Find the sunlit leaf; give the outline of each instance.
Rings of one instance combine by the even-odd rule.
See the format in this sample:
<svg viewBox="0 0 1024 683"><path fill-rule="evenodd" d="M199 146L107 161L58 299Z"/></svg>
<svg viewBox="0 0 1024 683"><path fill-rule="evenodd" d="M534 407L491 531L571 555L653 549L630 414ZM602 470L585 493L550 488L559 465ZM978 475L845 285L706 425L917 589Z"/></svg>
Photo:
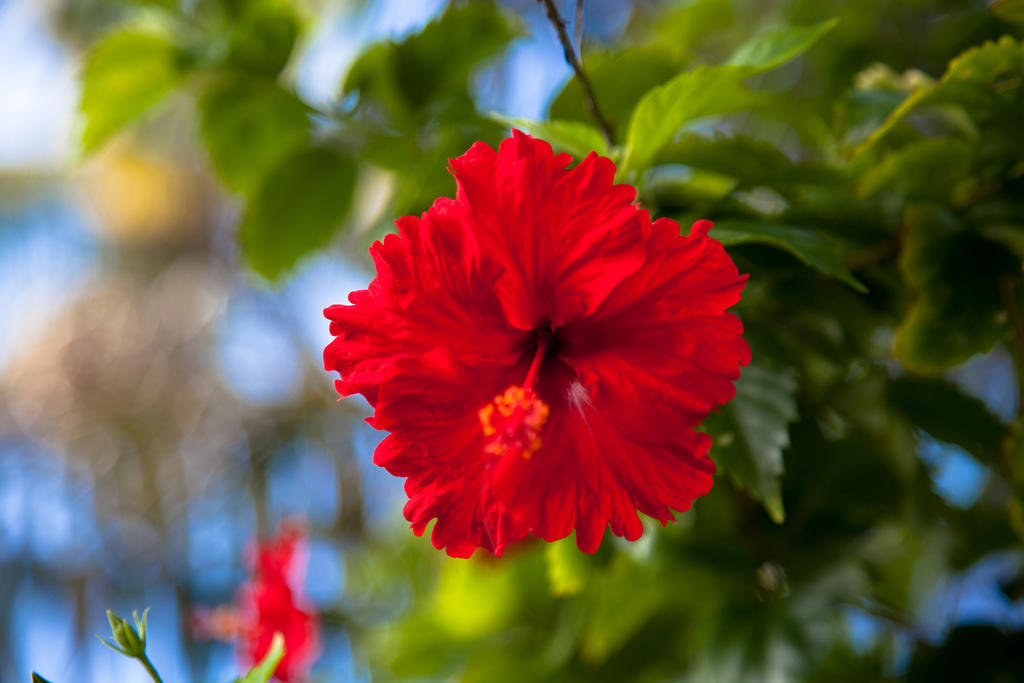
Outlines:
<svg viewBox="0 0 1024 683"><path fill-rule="evenodd" d="M284 636L279 632L274 634L273 639L269 648L260 662L246 674L245 678L239 679L239 683L268 683L276 670L285 653L285 647Z"/></svg>
<svg viewBox="0 0 1024 683"><path fill-rule="evenodd" d="M308 253L325 245L340 226L348 211L356 177L356 166L350 158L336 150L324 147L305 148L286 158L268 173L248 205L240 230L242 248L254 270L273 280Z"/></svg>
<svg viewBox="0 0 1024 683"><path fill-rule="evenodd" d="M810 48L837 25L839 19L833 18L812 26L800 27L788 27L760 34L742 45L734 52L727 63L732 65L754 67L759 70L769 70L795 58Z"/></svg>
<svg viewBox="0 0 1024 683"><path fill-rule="evenodd" d="M201 135L214 165L223 181L231 189L246 193L254 191L266 173L283 157L306 143L309 137L308 109L296 96L273 81L232 78L216 81L207 87L199 101Z"/></svg>
<svg viewBox="0 0 1024 683"><path fill-rule="evenodd" d="M582 122L561 120L535 121L492 114L491 119L511 127L517 128L549 142L556 151L567 152L579 161L593 151L603 156L608 156L607 144L601 132L592 126Z"/></svg>
<svg viewBox="0 0 1024 683"><path fill-rule="evenodd" d="M577 594L583 589L593 569L593 558L581 552L577 547L574 539L567 538L560 541L547 544L545 551L548 577L552 594L561 596Z"/></svg>
<svg viewBox="0 0 1024 683"><path fill-rule="evenodd" d="M625 159L621 170L623 174L634 173L645 168L664 145L670 142L676 133L687 123L707 116L731 113L745 109L753 99L752 93L741 84L750 72L742 67L725 66L702 67L680 74L668 82L647 92L634 109L627 131Z"/></svg>
<svg viewBox="0 0 1024 683"><path fill-rule="evenodd" d="M792 372L773 371L753 364L744 369L736 385L736 396L720 413L710 416L705 425L714 438L711 453L712 458L737 485L762 502L767 512L776 523L782 523L785 517L780 482L784 467L782 451L789 445L789 425L798 415L795 398L796 382Z"/></svg>
<svg viewBox="0 0 1024 683"><path fill-rule="evenodd" d="M85 117L85 127L82 138L83 149L89 153L128 123L150 109L174 88L187 73L189 60L186 54L166 36L156 32L128 29L113 34L105 38L90 51L85 63L80 108Z"/></svg>
<svg viewBox="0 0 1024 683"><path fill-rule="evenodd" d="M784 249L806 264L825 274L836 278L858 291L866 292L864 285L854 278L843 264L843 250L841 244L833 238L808 228L780 224L745 221L725 220L717 223L710 235L727 246L748 243L760 243Z"/></svg>
<svg viewBox="0 0 1024 683"><path fill-rule="evenodd" d="M633 108L644 93L678 74L681 66L681 60L663 45L635 46L612 52L587 52L584 57L584 67L602 114L620 136ZM551 102L548 118L593 122L592 118L586 106L583 91L577 80L573 77Z"/></svg>

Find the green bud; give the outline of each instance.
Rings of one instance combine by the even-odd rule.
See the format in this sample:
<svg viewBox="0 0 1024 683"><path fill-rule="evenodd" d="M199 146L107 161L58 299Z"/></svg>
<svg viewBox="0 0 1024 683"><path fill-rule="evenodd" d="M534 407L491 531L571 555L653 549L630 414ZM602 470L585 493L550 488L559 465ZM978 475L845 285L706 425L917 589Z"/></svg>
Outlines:
<svg viewBox="0 0 1024 683"><path fill-rule="evenodd" d="M145 632L146 614L148 610L144 611L141 620L136 612L132 614L137 627L133 627L128 621L115 614L111 610L107 610L107 616L111 628L113 643L105 639L100 638L108 647L129 657L140 658L145 657Z"/></svg>

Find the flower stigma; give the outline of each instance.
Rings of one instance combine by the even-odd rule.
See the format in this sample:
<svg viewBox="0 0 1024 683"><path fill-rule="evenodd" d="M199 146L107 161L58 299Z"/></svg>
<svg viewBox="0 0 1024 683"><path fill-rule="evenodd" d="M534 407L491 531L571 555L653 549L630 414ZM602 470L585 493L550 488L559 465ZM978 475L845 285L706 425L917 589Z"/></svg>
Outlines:
<svg viewBox="0 0 1024 683"><path fill-rule="evenodd" d="M536 395L533 389L548 343L547 336L541 336L534 358L523 385L511 385L503 393L496 396L492 402L480 409L478 413L485 439L485 453L502 456L510 452L528 460L541 446L540 432L548 418L550 410L548 405Z"/></svg>

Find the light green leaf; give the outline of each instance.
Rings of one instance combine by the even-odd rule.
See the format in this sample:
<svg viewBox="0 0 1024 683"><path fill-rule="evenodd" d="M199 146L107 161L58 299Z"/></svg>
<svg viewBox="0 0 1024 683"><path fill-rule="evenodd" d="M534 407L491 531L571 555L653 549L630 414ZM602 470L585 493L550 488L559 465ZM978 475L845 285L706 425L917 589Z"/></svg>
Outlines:
<svg viewBox="0 0 1024 683"><path fill-rule="evenodd" d="M795 58L807 50L837 25L839 20L834 18L812 26L784 28L760 34L739 47L728 60L727 64L738 66L752 67L759 71L767 71Z"/></svg>
<svg viewBox="0 0 1024 683"><path fill-rule="evenodd" d="M335 150L324 147L314 147L301 150L285 159L271 170L250 202L240 229L242 247L253 269L268 278L274 279L308 253L325 245L338 229L350 206L356 174L355 164L350 158Z"/></svg>
<svg viewBox="0 0 1024 683"><path fill-rule="evenodd" d="M567 538L555 542L546 544L545 553L547 572L552 594L558 596L574 595L582 591L592 571L592 557L581 552L578 548L573 538Z"/></svg>
<svg viewBox="0 0 1024 683"><path fill-rule="evenodd" d="M901 412L918 427L937 439L961 447L987 465L998 465L1003 439L1007 432L1007 427L988 408L983 402L964 393L954 384L935 378L905 376L892 381L888 390L888 397L895 408Z"/></svg>
<svg viewBox="0 0 1024 683"><path fill-rule="evenodd" d="M274 635L269 649L260 662L248 672L244 678L238 679L238 683L268 683L276 670L285 653L284 636L278 631Z"/></svg>
<svg viewBox="0 0 1024 683"><path fill-rule="evenodd" d="M568 152L579 161L593 151L602 156L608 156L607 144L601 132L592 126L581 122L561 120L539 121L510 117L492 113L489 117L499 123L521 130L550 143L556 151Z"/></svg>
<svg viewBox="0 0 1024 683"><path fill-rule="evenodd" d="M748 69L731 66L700 67L681 74L665 84L648 91L634 109L627 131L625 159L619 172L624 176L642 171L685 124L703 117L732 113L745 109L753 100L752 93L741 84L750 73Z"/></svg>
<svg viewBox="0 0 1024 683"><path fill-rule="evenodd" d="M79 108L85 117L85 127L82 138L83 151L91 152L125 125L148 110L179 84L188 71L188 57L182 50L164 35L154 32L130 29L109 35L93 48L87 57L82 78L83 86Z"/></svg>
<svg viewBox="0 0 1024 683"><path fill-rule="evenodd" d="M620 138L623 133L631 112L640 98L650 89L667 81L678 73L684 62L664 45L632 46L612 52L595 51L586 53L584 57L584 68L594 91L595 100L599 103L601 112ZM551 102L547 118L580 121L591 123L593 119L586 106L583 91L578 81L574 76Z"/></svg>
<svg viewBox="0 0 1024 683"><path fill-rule="evenodd" d="M734 483L762 502L770 517L777 523L783 523L785 515L781 494L780 479L784 471L783 450L789 446L789 426L798 416L795 396L797 385L792 372L773 371L753 364L743 370L740 378L736 383L736 396L720 412L709 417L705 425L714 438L711 453L712 458L726 473Z"/></svg>
<svg viewBox="0 0 1024 683"><path fill-rule="evenodd" d="M288 153L306 144L309 138L308 109L295 95L269 80L225 79L210 84L199 99L200 127L203 140L218 173L228 188L248 194L255 190L266 173Z"/></svg>
<svg viewBox="0 0 1024 683"><path fill-rule="evenodd" d="M710 235L727 246L748 243L760 243L784 249L806 264L825 274L836 278L859 292L867 292L866 287L852 276L843 264L843 246L833 238L808 228L779 224L748 221L719 221Z"/></svg>
<svg viewBox="0 0 1024 683"><path fill-rule="evenodd" d="M1012 23L1024 24L1024 0L997 0L989 6L990 11L999 18L1005 21Z"/></svg>

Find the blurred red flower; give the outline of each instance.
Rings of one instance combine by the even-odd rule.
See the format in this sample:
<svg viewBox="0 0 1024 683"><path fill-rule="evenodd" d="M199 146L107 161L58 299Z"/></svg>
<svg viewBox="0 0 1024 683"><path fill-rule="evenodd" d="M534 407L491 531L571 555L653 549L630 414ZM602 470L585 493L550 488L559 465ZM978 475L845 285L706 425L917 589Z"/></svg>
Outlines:
<svg viewBox="0 0 1024 683"><path fill-rule="evenodd" d="M406 480L405 516L418 536L435 517L432 542L452 556L469 557L480 546L496 554L530 534L552 542L576 530L577 546L589 553L597 550L606 528L633 541L643 533L637 510L666 523L711 488L714 466L708 455L711 438L692 429L714 408L734 396L733 382L751 355L738 318L723 311L738 301L745 281L719 242L706 236L712 224L699 220L685 237L672 219L654 220L634 203L634 187L613 184L614 163L593 153L570 170L570 155L554 155L548 144L516 131L496 151L480 142L450 164L457 183L456 199L439 198L423 216L398 219L398 231L370 247L378 274L367 290L352 292L349 304L325 309L334 339L324 351L325 368L341 373L335 387L343 395L361 393L376 410L370 424L392 433L376 448L374 462Z"/></svg>
<svg viewBox="0 0 1024 683"><path fill-rule="evenodd" d="M285 683L304 680L320 652L319 623L315 610L302 595L304 571L305 534L300 525L294 522L284 522L277 536L257 543L249 552L250 578L239 590L237 605L198 610L193 615L193 629L199 636L227 640L237 640L243 665L249 667L259 662L269 649L275 633L280 632L284 636L285 653L275 672L275 678Z"/></svg>

